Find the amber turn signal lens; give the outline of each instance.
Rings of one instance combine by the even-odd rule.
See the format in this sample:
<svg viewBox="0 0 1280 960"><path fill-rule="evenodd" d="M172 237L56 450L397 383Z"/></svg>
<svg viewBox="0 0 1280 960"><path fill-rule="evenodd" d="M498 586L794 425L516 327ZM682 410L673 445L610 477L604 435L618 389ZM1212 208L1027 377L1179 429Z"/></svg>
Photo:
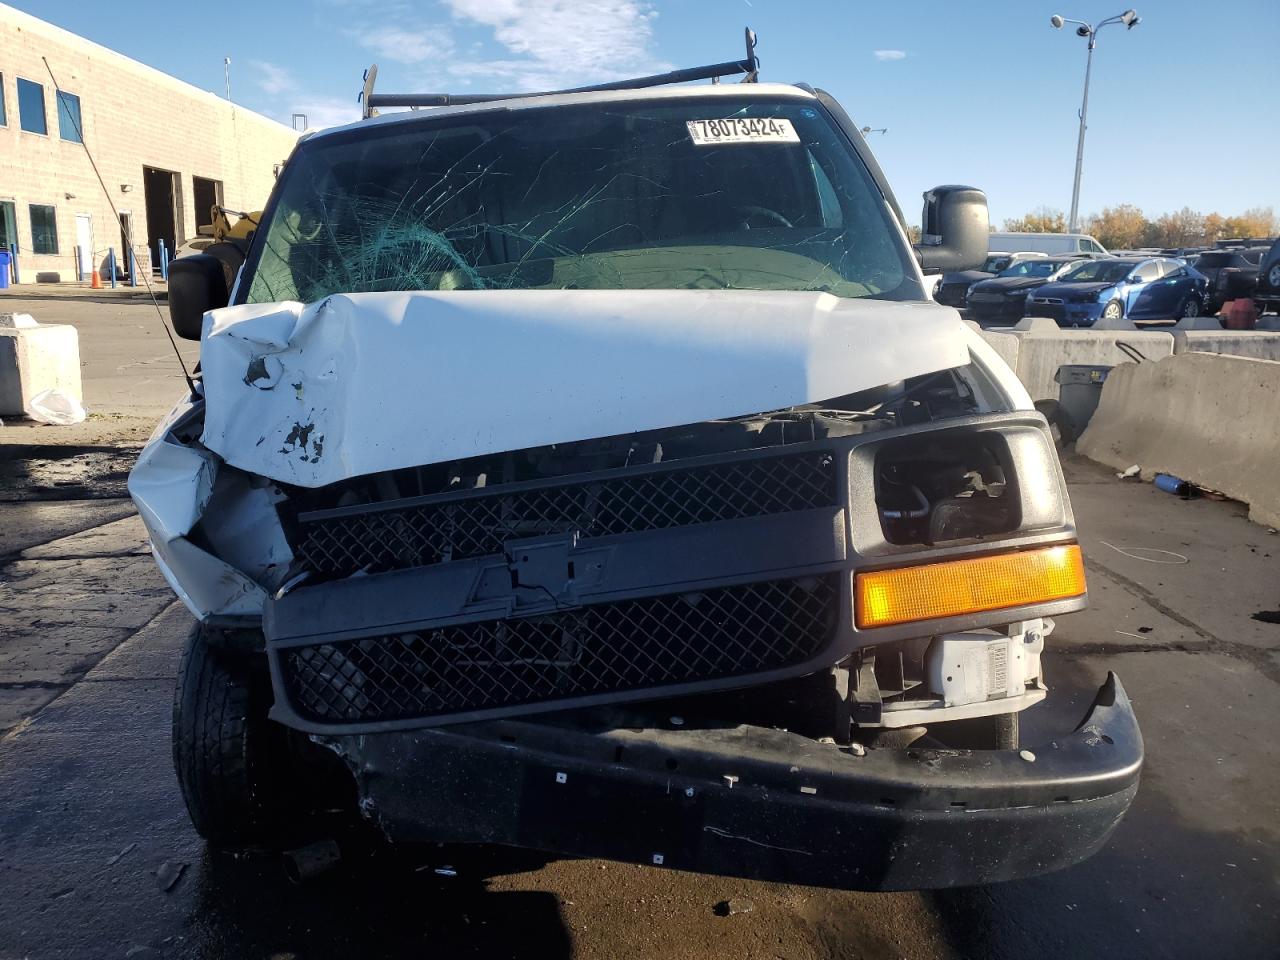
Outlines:
<svg viewBox="0 0 1280 960"><path fill-rule="evenodd" d="M864 629L1014 607L1081 596L1086 590L1083 560L1078 544L1031 550L856 574L856 626Z"/></svg>

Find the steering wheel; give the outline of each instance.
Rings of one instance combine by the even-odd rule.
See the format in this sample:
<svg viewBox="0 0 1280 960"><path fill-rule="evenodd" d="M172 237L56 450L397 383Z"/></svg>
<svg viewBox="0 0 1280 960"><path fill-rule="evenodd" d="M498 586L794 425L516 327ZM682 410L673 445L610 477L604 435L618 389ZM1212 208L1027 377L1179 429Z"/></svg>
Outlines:
<svg viewBox="0 0 1280 960"><path fill-rule="evenodd" d="M740 205L732 208L734 213L742 216L742 226L746 229L751 229L750 218L757 217L766 220L775 225L779 225L786 228L794 228L793 223L783 215L774 210L760 206L752 205Z"/></svg>

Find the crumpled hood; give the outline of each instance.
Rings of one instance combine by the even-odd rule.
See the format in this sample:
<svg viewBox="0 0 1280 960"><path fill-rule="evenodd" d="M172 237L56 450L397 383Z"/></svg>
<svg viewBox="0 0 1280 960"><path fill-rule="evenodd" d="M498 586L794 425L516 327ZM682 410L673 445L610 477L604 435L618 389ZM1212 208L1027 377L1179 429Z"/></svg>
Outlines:
<svg viewBox="0 0 1280 960"><path fill-rule="evenodd" d="M955 311L933 304L841 299L822 293L735 291L586 291L521 290L370 293L333 296L308 306L293 302L234 306L206 314L201 357L206 403L203 444L233 466L283 482L313 487L364 474L511 450L674 426L823 400L970 362L970 341Z"/></svg>

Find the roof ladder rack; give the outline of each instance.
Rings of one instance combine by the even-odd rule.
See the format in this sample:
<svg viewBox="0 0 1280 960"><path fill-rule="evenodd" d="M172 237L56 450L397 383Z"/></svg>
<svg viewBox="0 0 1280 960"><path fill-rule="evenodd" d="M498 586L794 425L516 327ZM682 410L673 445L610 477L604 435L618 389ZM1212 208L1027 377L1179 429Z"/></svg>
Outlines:
<svg viewBox="0 0 1280 960"><path fill-rule="evenodd" d="M379 107L406 107L411 109L473 104L515 99L579 93L637 89L709 79L717 83L721 77L745 74L741 82L748 83L758 82L759 60L755 54L756 35L749 27L745 29L746 57L742 60L681 69L660 74L567 89L547 91L497 94L386 94L373 92L378 69L375 64L365 71L363 89L358 99L363 105L362 119L377 116Z"/></svg>

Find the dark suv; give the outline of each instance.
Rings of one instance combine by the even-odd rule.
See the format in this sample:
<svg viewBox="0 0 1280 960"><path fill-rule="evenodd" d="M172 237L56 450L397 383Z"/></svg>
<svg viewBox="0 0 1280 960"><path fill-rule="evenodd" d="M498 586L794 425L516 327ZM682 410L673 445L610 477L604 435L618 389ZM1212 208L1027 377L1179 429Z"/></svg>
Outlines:
<svg viewBox="0 0 1280 960"><path fill-rule="evenodd" d="M1207 251L1201 254L1194 261L1193 265L1197 271L1205 276L1207 281L1206 312L1210 314L1216 313L1225 302L1239 298L1253 296L1259 274L1259 266L1267 251L1267 247L1242 247Z"/></svg>
<svg viewBox="0 0 1280 960"><path fill-rule="evenodd" d="M1259 265L1253 296L1260 312L1280 312L1280 240L1276 240L1265 253Z"/></svg>

